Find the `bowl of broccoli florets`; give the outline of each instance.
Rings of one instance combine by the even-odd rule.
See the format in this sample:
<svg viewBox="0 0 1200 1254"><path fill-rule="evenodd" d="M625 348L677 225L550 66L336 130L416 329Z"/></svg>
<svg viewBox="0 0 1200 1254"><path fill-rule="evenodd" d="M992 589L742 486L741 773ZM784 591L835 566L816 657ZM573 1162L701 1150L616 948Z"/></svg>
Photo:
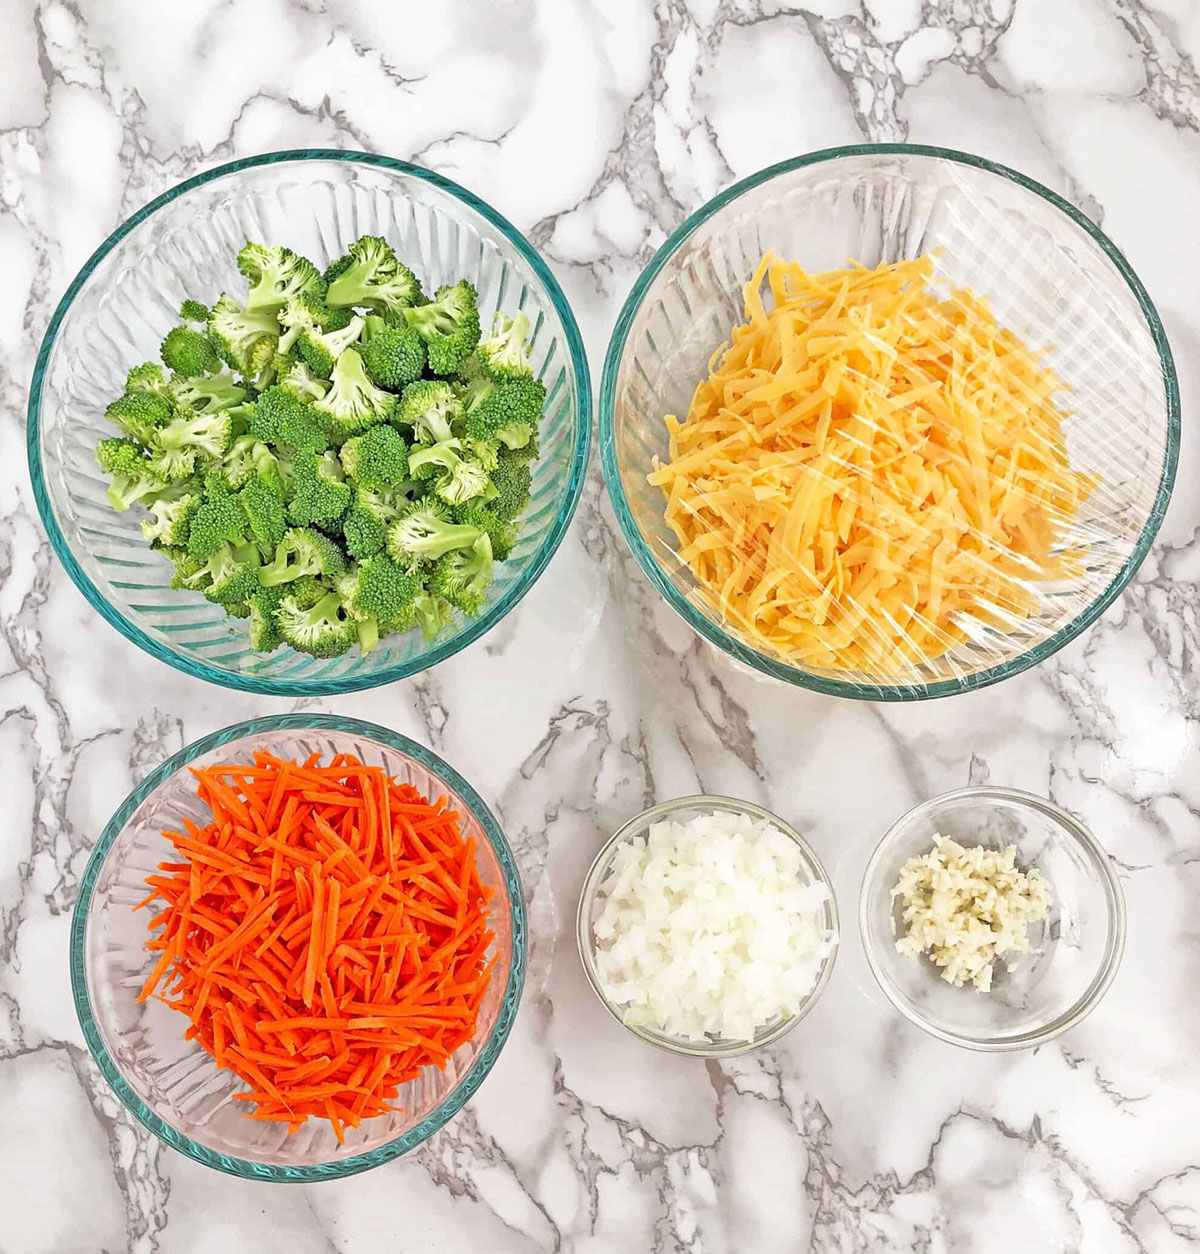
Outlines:
<svg viewBox="0 0 1200 1254"><path fill-rule="evenodd" d="M40 350L29 401L28 450L36 499L54 549L79 589L110 623L146 651L188 673L236 688L285 695L335 693L370 687L415 673L453 654L503 619L543 570L567 528L582 486L590 437L590 389L578 326L556 281L528 242L489 206L439 174L363 152L279 152L226 165L181 183L123 223L87 262L54 313Z"/></svg>

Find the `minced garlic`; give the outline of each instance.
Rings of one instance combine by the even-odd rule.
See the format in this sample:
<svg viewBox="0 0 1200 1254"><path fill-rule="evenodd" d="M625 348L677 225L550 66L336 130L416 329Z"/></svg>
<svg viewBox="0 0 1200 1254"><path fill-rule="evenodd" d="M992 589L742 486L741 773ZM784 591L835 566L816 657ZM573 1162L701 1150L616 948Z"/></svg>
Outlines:
<svg viewBox="0 0 1200 1254"><path fill-rule="evenodd" d="M971 982L980 992L991 988L994 961L999 955L1030 950L1027 928L1047 916L1052 899L1052 887L1035 867L1024 873L1016 867L1014 845L998 850L980 846L965 848L952 839L938 835L933 850L905 862L891 896L901 896L906 935L895 943L899 953L915 956L925 952L942 971L942 978L958 987Z"/></svg>

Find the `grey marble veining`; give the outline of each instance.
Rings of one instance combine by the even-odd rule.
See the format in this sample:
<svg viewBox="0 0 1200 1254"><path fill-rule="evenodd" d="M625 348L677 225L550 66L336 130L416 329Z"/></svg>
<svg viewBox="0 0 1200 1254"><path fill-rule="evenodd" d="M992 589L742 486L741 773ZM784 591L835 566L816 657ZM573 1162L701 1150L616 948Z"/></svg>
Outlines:
<svg viewBox="0 0 1200 1254"><path fill-rule="evenodd" d="M96 618L54 562L36 516L24 463L24 407L36 348L55 300L92 249L123 217L182 177L240 154L303 145L358 147L429 163L492 201L542 249L574 302L597 371L616 311L639 269L682 217L732 179L804 150L866 139L908 139L976 150L1048 183L1101 222L1139 272L1163 315L1180 369L1186 426L1200 390L1200 8L1193 0L678 0L528 0L400 6L337 0L201 0L168 9L119 0L40 4L0 2L0 510L0 758L8 768L0 842L0 1249L6 1254L423 1251L551 1252L1004 1251L1173 1254L1200 1244L1200 768L1197 679L1200 498L1187 431L1176 494L1158 543L1132 587L1093 630L1040 668L985 693L897 708L840 702L759 681L704 646L658 601L616 533L594 463L575 525L539 585L488 638L421 678L353 697L298 703L207 688L144 656ZM180 745L229 721L304 705L376 719L428 743L460 767L500 814L526 881L534 933L528 990L509 1046L462 1116L410 1157L349 1181L307 1188L250 1184L216 1175L166 1150L132 1123L93 1068L74 1020L65 958L70 906L94 836L136 779ZM623 1035L590 996L574 953L570 922L583 871L603 836L643 804L687 791L722 791L764 802L801 826L832 869L848 916L865 852L893 817L933 791L984 779L1029 788L1081 814L1117 858L1130 912L1127 957L1107 1000L1085 1024L1035 1053L987 1058L936 1044L886 1010L848 945L819 1008L776 1048L719 1066L661 1057Z"/></svg>

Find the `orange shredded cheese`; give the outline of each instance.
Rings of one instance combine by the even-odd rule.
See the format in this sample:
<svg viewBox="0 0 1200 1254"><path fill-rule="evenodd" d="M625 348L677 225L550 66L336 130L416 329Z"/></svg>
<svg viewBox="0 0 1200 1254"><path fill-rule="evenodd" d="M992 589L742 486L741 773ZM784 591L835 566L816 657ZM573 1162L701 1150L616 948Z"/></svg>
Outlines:
<svg viewBox="0 0 1200 1254"><path fill-rule="evenodd" d="M745 322L733 328L730 343L716 352L683 420L668 414L669 460L656 462L648 481L664 491L667 519L704 600L755 648L805 666L891 677L920 661L940 657L983 630L1008 630L1038 611L1037 582L1071 578L1081 557L1062 537L1098 479L1071 469L1055 395L1063 385L1037 355L997 322L984 300L963 289L941 298L933 287L930 256L869 269L858 265L817 275L766 254L745 289ZM763 304L764 278L772 300Z"/></svg>

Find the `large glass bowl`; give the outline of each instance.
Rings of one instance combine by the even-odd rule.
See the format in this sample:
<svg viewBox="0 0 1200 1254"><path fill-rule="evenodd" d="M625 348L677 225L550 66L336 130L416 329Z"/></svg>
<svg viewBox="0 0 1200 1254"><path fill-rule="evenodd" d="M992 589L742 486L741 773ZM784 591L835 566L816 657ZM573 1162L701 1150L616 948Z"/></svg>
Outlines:
<svg viewBox="0 0 1200 1254"><path fill-rule="evenodd" d="M156 768L131 794L108 823L85 869L71 927L71 977L76 1009L88 1047L109 1084L136 1118L165 1142L203 1164L241 1177L282 1181L307 1181L345 1177L381 1164L414 1148L453 1117L477 1090L505 1044L517 1010L526 970L527 930L524 897L512 853L491 811L466 781L431 751L379 726L343 717L290 713L241 723L200 739ZM490 916L496 965L480 1011L475 1037L453 1053L444 1070L430 1067L399 1091L396 1110L345 1130L346 1144L339 1148L329 1123L311 1119L292 1136L284 1126L245 1118L245 1103L231 1099L245 1085L184 1036L187 1018L154 999L140 1004L136 997L154 961L145 949L147 912L130 909L145 895L144 877L175 851L161 833L187 816L202 824L212 817L195 794L195 781L187 767L249 760L259 747L293 760L350 752L434 798L443 794L458 813L463 836L474 838L480 879L494 890Z"/></svg>
<svg viewBox="0 0 1200 1254"><path fill-rule="evenodd" d="M941 795L913 809L894 824L872 854L864 873L860 899L860 928L868 963L882 990L901 1014L939 1039L984 1052L1022 1049L1042 1044L1083 1020L1098 1004L1114 979L1123 952L1126 925L1123 893L1109 857L1094 836L1078 820L1049 801L1015 789L977 785ZM927 853L941 834L966 847L1015 848L1015 865L1024 872L1035 866L1050 883L1053 898L1047 917L1027 930L1031 950L995 960L991 990L951 986L928 957L898 954L895 943L904 933L901 899L891 893L908 858Z"/></svg>
<svg viewBox="0 0 1200 1254"><path fill-rule="evenodd" d="M81 592L109 623L153 656L200 678L244 690L283 695L331 694L367 688L414 674L454 654L498 623L530 588L554 554L576 507L587 463L591 417L590 379L579 329L559 285L533 248L513 226L475 195L431 171L378 155L328 150L277 152L227 164L185 181L135 213L100 246L73 281L52 316L37 359L28 405L28 455L35 497L53 548ZM116 433L103 414L132 364L157 359L159 344L186 295L210 302L223 290L245 290L234 259L246 237L292 246L322 265L364 232L386 236L429 288L468 277L477 287L485 327L496 309L530 315L533 364L549 393L523 531L510 559L499 565L487 606L480 617L459 622L429 645L416 630L383 638L376 650L323 661L282 648L265 656L249 649L244 629L197 593L171 588L172 565L141 538L138 508L116 514L105 499L107 483L93 460L97 440Z"/></svg>
<svg viewBox="0 0 1200 1254"><path fill-rule="evenodd" d="M605 478L619 525L643 570L672 607L702 636L740 661L772 677L834 695L879 700L905 700L946 695L996 682L1043 660L1090 625L1124 588L1145 556L1166 510L1178 458L1180 412L1176 373L1162 324L1145 290L1119 251L1093 223L1061 197L1011 169L963 153L887 143L825 150L768 168L728 188L687 219L662 246L636 283L617 321L604 364L599 407L600 444ZM870 266L934 252L936 281L970 288L989 299L997 318L1045 355L1064 384L1065 434L1074 469L1099 473L1102 483L1078 515L1071 540L1087 546L1082 575L1053 585L1030 584L1040 603L1039 613L1008 632L982 631L944 656L923 660L897 676L808 668L762 653L705 601L665 521L662 492L645 481L656 457L667 459L666 413L683 416L714 352L742 319L742 289L767 249L812 271L843 266L851 258Z"/></svg>
<svg viewBox="0 0 1200 1254"><path fill-rule="evenodd" d="M740 1056L777 1041L795 1027L817 1004L832 974L839 942L838 910L831 883L817 855L797 831L772 812L749 802L722 796L698 795L674 799L657 805L631 818L600 848L587 873L576 912L576 939L582 965L591 987L609 1014L636 1037L666 1052L708 1060ZM814 985L793 1014L779 1016L761 1026L751 1039L737 1039L711 1035L704 1040L676 1036L650 1026L626 1022L622 1008L609 997L596 969L597 941L594 924L604 906L603 887L619 848L631 839L645 837L653 824L669 820L684 823L699 816L725 812L769 823L796 844L800 857L800 873L804 886L823 885L829 892L820 909L819 930L828 940Z"/></svg>

